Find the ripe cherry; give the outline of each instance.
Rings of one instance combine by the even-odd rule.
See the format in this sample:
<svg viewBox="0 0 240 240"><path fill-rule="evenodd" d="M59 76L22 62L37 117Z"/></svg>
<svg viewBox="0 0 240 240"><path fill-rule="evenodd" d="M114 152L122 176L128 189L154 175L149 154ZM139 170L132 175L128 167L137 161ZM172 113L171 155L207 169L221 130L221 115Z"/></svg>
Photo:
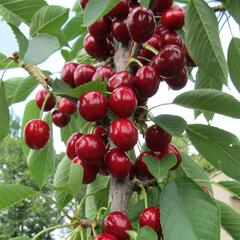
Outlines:
<svg viewBox="0 0 240 240"><path fill-rule="evenodd" d="M104 118L106 114L107 110L107 99L101 92L97 91L90 91L92 92L87 92L80 96L78 103L78 110L80 114L86 121L93 122L98 121Z"/></svg>
<svg viewBox="0 0 240 240"><path fill-rule="evenodd" d="M96 80L98 79L105 80L109 80L115 73L115 72L112 67L105 65L107 66L102 66L98 68L97 69L93 77L92 76L92 80Z"/></svg>
<svg viewBox="0 0 240 240"><path fill-rule="evenodd" d="M69 86L73 88L76 87L74 81L74 74L75 70L78 66L78 64L73 62L68 62L70 63L65 63L63 68L61 72L61 77L65 83L69 85Z"/></svg>
<svg viewBox="0 0 240 240"><path fill-rule="evenodd" d="M61 112L58 110L54 110L52 113L51 118L52 116L52 122L57 126L60 128L64 127L65 126L70 122L71 118L69 115L65 115Z"/></svg>
<svg viewBox="0 0 240 240"><path fill-rule="evenodd" d="M58 103L58 107L59 111L63 113L65 115L69 115L73 114L76 110L76 104L72 101L66 98L61 98Z"/></svg>
<svg viewBox="0 0 240 240"><path fill-rule="evenodd" d="M161 39L165 34L169 33L169 30L165 28L161 25L160 25L158 26L157 26L155 30L155 34L159 36Z"/></svg>
<svg viewBox="0 0 240 240"><path fill-rule="evenodd" d="M127 19L119 19L121 20L117 20L113 22L112 27L112 31L114 38L118 41L122 43L128 43L128 42L131 38L129 34L129 32L127 26Z"/></svg>
<svg viewBox="0 0 240 240"><path fill-rule="evenodd" d="M74 82L76 86L79 86L89 82L93 79L92 78L96 71L96 68L93 66L89 64L80 64L76 69L74 73Z"/></svg>
<svg viewBox="0 0 240 240"><path fill-rule="evenodd" d="M185 52L186 56L186 64L188 67L192 67L193 68L197 66L195 62L193 60L189 53L188 49L187 49L186 45L183 45L183 48Z"/></svg>
<svg viewBox="0 0 240 240"><path fill-rule="evenodd" d="M66 144L66 152L68 157L72 160L77 156L75 148L76 141L83 135L80 133L75 133L71 135Z"/></svg>
<svg viewBox="0 0 240 240"><path fill-rule="evenodd" d="M90 0L80 0L80 5L82 8L83 9L84 9L89 1Z"/></svg>
<svg viewBox="0 0 240 240"><path fill-rule="evenodd" d="M154 125L147 129L145 140L147 147L151 150L157 152L159 152L163 150L167 147L170 142L171 142L172 136L163 129L160 127L156 125Z"/></svg>
<svg viewBox="0 0 240 240"><path fill-rule="evenodd" d="M132 229L130 220L128 218L124 213L117 211L113 212L112 212L105 217L103 224L103 231L106 233L108 233L114 236L119 240L130 240L130 238L126 231L130 230Z"/></svg>
<svg viewBox="0 0 240 240"><path fill-rule="evenodd" d="M127 20L128 29L132 40L138 43L143 43L147 41L152 35L154 32L156 25L155 19L153 14L150 9L149 11L147 8L141 6L136 8L131 12L129 14Z"/></svg>
<svg viewBox="0 0 240 240"><path fill-rule="evenodd" d="M128 0L122 0L106 15L109 17L114 18L112 19L116 18L118 19L121 18L126 17L128 14Z"/></svg>
<svg viewBox="0 0 240 240"><path fill-rule="evenodd" d="M105 144L102 138L96 135L91 134L87 134L82 136L76 141L75 148L77 154L83 161L87 163L95 166L99 166L102 161L104 160L105 150Z"/></svg>
<svg viewBox="0 0 240 240"><path fill-rule="evenodd" d="M107 233L102 233L98 235L97 236L95 239L96 240L117 240L114 236Z"/></svg>
<svg viewBox="0 0 240 240"><path fill-rule="evenodd" d="M137 2L131 1L129 3L129 12L131 12L136 8L140 6L141 5Z"/></svg>
<svg viewBox="0 0 240 240"><path fill-rule="evenodd" d="M132 115L136 108L137 104L137 99L135 94L132 89L131 89L127 87L120 87L116 89L112 92L112 93L109 100L109 105L112 111L118 116L124 118L130 117Z"/></svg>
<svg viewBox="0 0 240 240"><path fill-rule="evenodd" d="M163 13L161 17L161 22L163 26L171 31L177 30L182 28L184 25L184 20L185 16L184 11L182 8L170 8Z"/></svg>
<svg viewBox="0 0 240 240"><path fill-rule="evenodd" d="M162 46L171 45L176 45L180 47L184 46L183 45L182 39L181 38L177 33L173 32L168 32L170 33L166 33L161 39Z"/></svg>
<svg viewBox="0 0 240 240"><path fill-rule="evenodd" d="M118 120L113 121L110 126L109 135L115 145L119 148L124 151L128 151L132 149L136 144L138 139L138 132L134 124L131 120L125 119L116 119Z"/></svg>
<svg viewBox="0 0 240 240"><path fill-rule="evenodd" d="M39 90L35 97L36 103L39 109L42 109L42 107L46 97L48 96L48 92L44 89L40 90ZM56 100L54 96L52 95L50 95L50 96L46 102L45 104L44 111L48 111L52 110L56 103Z"/></svg>
<svg viewBox="0 0 240 240"><path fill-rule="evenodd" d="M158 91L160 80L160 78L156 71L153 67L149 66L144 66L138 70L135 76L135 86L136 90L141 97L145 98L149 98L156 94L157 90Z"/></svg>
<svg viewBox="0 0 240 240"><path fill-rule="evenodd" d="M27 122L24 129L24 134L25 142L28 147L32 149L38 150L42 148L48 143L50 136L50 129L47 123L41 120L35 119Z"/></svg>
<svg viewBox="0 0 240 240"><path fill-rule="evenodd" d="M103 140L104 140L104 141L106 145L108 141L107 132L105 128L103 126L99 125L100 126L97 126L94 130L93 134L96 135L100 136Z"/></svg>
<svg viewBox="0 0 240 240"><path fill-rule="evenodd" d="M173 0L156 0L154 3L153 7L153 11L155 14L159 14L165 11L170 8L173 4Z"/></svg>

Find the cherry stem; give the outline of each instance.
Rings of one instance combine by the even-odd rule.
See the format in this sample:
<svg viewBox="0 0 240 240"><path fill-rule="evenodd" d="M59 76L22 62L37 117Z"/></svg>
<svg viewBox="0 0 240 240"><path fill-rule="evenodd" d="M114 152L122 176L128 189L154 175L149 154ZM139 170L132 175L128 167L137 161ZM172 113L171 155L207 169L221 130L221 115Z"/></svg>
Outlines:
<svg viewBox="0 0 240 240"><path fill-rule="evenodd" d="M156 55L159 54L159 51L153 47L149 45L145 44L144 43L143 48L145 48L145 49L150 51Z"/></svg>
<svg viewBox="0 0 240 240"><path fill-rule="evenodd" d="M82 133L84 133L85 129L91 125L92 123L91 122L87 122L83 127L81 130Z"/></svg>
<svg viewBox="0 0 240 240"><path fill-rule="evenodd" d="M80 230L80 234L81 240L84 240L83 229L81 226Z"/></svg>
<svg viewBox="0 0 240 240"><path fill-rule="evenodd" d="M91 228L94 238L95 239L97 235L96 231L95 230L95 225L92 225Z"/></svg>
<svg viewBox="0 0 240 240"><path fill-rule="evenodd" d="M146 61L150 63L152 61L149 59L141 56L137 56L138 59Z"/></svg>
<svg viewBox="0 0 240 240"><path fill-rule="evenodd" d="M13 63L14 63L14 60L11 60L6 66L4 69L4 70L1 77L0 81L2 81L6 72L7 71L9 66ZM10 58L6 58L6 60L8 59Z"/></svg>
<svg viewBox="0 0 240 240"><path fill-rule="evenodd" d="M95 220L96 218L97 223L99 221L100 215L103 211L107 211L107 208L106 207L102 207L98 210Z"/></svg>
<svg viewBox="0 0 240 240"><path fill-rule="evenodd" d="M173 104L171 103L163 103L165 104L160 104L153 107L148 110L150 111L158 107L169 105Z"/></svg>
<svg viewBox="0 0 240 240"><path fill-rule="evenodd" d="M130 58L128 62L127 67L131 64L133 63L137 63L139 67L143 67L144 65L141 63L142 62L137 59L132 57L133 58Z"/></svg>
<svg viewBox="0 0 240 240"><path fill-rule="evenodd" d="M46 104L48 100L51 95L49 92L48 94L44 100L41 110L39 118L40 119L42 120L43 116L43 114Z"/></svg>
<svg viewBox="0 0 240 240"><path fill-rule="evenodd" d="M141 188L141 193L143 194L144 198L144 204L145 208L148 208L148 201L147 194L145 188L143 184L139 184L140 190Z"/></svg>

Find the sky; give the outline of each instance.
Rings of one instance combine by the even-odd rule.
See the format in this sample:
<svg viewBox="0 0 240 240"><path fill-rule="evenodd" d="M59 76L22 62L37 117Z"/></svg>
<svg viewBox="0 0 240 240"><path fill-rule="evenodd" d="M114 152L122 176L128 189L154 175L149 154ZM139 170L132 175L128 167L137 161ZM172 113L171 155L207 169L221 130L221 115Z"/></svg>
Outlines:
<svg viewBox="0 0 240 240"><path fill-rule="evenodd" d="M149 100L148 104L150 108L159 104L172 102L175 97L181 93L193 89L193 84L190 80L186 86L182 91L177 91L169 90L167 85L164 83L161 84L158 93L153 97ZM167 105L154 109L153 113L155 116L161 114L170 114L182 116L188 123L200 123L207 124L206 120L202 117L200 117L195 120L192 110L173 105ZM10 56L14 51L19 50L15 39L10 29L6 23L0 21L0 52L8 56ZM240 137L240 127L239 120L226 117L216 114L211 124L217 127L222 128L235 134ZM40 68L56 73L61 71L64 61L59 52L57 52L50 57L47 61L40 65ZM223 46L225 54L227 53L227 49L232 36L227 23L221 32L221 39ZM54 143L57 152L61 152L65 150L65 145L61 142L58 128L54 128ZM27 76L27 74L24 70L20 69L14 69L6 72L4 79ZM36 90L25 102L13 105L12 109L13 109L16 114L22 117L24 109L24 107L29 100L34 98ZM47 0L48 3L54 5L59 5L70 8L74 5L75 0ZM224 91L229 93L239 100L240 100L240 95L235 89L230 80L229 81L229 87L224 87ZM239 36L239 29L237 24L231 19L230 22L231 28L234 36ZM23 26L21 28L27 35L27 28ZM222 22L223 24L224 18Z"/></svg>

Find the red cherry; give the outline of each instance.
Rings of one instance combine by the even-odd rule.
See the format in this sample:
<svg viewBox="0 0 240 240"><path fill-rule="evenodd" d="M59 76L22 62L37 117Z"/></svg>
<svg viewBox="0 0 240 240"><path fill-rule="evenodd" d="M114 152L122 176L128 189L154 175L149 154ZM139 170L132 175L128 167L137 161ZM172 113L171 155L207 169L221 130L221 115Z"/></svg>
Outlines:
<svg viewBox="0 0 240 240"><path fill-rule="evenodd" d="M131 89L127 87L120 87L116 89L112 92L112 93L109 100L109 105L112 111L118 116L124 118L130 117L132 115L136 108L137 104L137 99L135 94L132 89Z"/></svg>
<svg viewBox="0 0 240 240"><path fill-rule="evenodd" d="M74 164L80 164L82 167L84 171L83 174L83 183L86 184L92 183L96 178L98 171L99 170L95 167L85 162L80 158L79 157L75 157L72 162Z"/></svg>
<svg viewBox="0 0 240 240"><path fill-rule="evenodd" d="M97 236L95 239L96 240L117 240L114 236L106 233L102 233L98 235Z"/></svg>
<svg viewBox="0 0 240 240"><path fill-rule="evenodd" d="M141 6L136 8L130 13L129 14L127 20L128 29L131 37L135 42L139 43L143 43L147 41L152 35L154 32L156 25L155 19L153 14L150 9L149 11L147 8Z"/></svg>
<svg viewBox="0 0 240 240"><path fill-rule="evenodd" d="M125 86L130 88L133 89L134 83L135 80L133 75L130 72L126 71L121 71L119 72L118 72L109 79L107 86L108 86L108 90L111 92L115 89L122 86Z"/></svg>
<svg viewBox="0 0 240 240"><path fill-rule="evenodd" d="M105 128L104 127L99 125L100 126L97 126L94 130L93 134L96 135L100 136L104 141L107 145L108 140L107 136L107 132Z"/></svg>
<svg viewBox="0 0 240 240"><path fill-rule="evenodd" d="M161 234L162 231L160 223L160 209L155 207L150 207L145 209L141 212L141 213L139 217L139 223L140 227L148 226L152 228L154 230L159 234Z"/></svg>
<svg viewBox="0 0 240 240"><path fill-rule="evenodd" d="M104 118L106 114L107 110L107 99L101 92L95 91L90 91L92 92L87 92L80 96L78 103L78 110L80 114L86 121L93 122L98 121Z"/></svg>
<svg viewBox="0 0 240 240"><path fill-rule="evenodd" d="M161 17L161 22L163 26L164 27L172 31L180 29L184 26L184 20L185 16L184 11L182 8L170 8L163 13Z"/></svg>
<svg viewBox="0 0 240 240"><path fill-rule="evenodd" d="M171 141L172 136L163 129L160 127L156 125L154 125L147 129L145 140L147 147L151 150L157 152L161 151L168 146L168 145Z"/></svg>
<svg viewBox="0 0 240 240"><path fill-rule="evenodd" d="M112 31L114 38L118 41L122 43L129 43L127 42L131 39L130 37L127 26L127 19L120 19L122 20L117 20L113 22L112 27Z"/></svg>
<svg viewBox="0 0 240 240"><path fill-rule="evenodd" d="M43 90L39 90L35 97L36 103L39 109L42 109L43 104L46 97L47 97L48 93L45 89L41 89ZM49 111L53 109L56 103L56 100L54 96L52 94L48 99L45 104L44 111Z"/></svg>
<svg viewBox="0 0 240 240"><path fill-rule="evenodd" d="M173 32L169 32L165 34L161 39L162 46L171 45L176 45L180 47L184 46L183 45L182 39L181 38L177 33Z"/></svg>
<svg viewBox="0 0 240 240"><path fill-rule="evenodd" d="M96 68L93 66L89 64L80 64L76 69L74 73L74 82L76 86L79 86L89 82L93 79L92 78L96 71Z"/></svg>
<svg viewBox="0 0 240 240"><path fill-rule="evenodd" d="M113 149L109 151L108 151L105 156L105 164L106 168L110 175L118 179L123 179L129 175L132 166L131 161L127 155L122 150L118 149Z"/></svg>
<svg viewBox="0 0 240 240"><path fill-rule="evenodd" d="M128 218L124 213L117 211L113 212L112 212L105 217L103 224L103 231L110 234L114 236L119 240L130 240L130 238L126 231L130 230L132 229L130 220Z"/></svg>
<svg viewBox="0 0 240 240"><path fill-rule="evenodd" d="M188 50L186 46L187 45L183 45L183 48L185 52L186 56L186 64L188 67L192 67L193 68L197 66L189 54Z"/></svg>
<svg viewBox="0 0 240 240"><path fill-rule="evenodd" d="M129 12L131 12L136 8L140 6L141 5L137 2L130 1L129 4Z"/></svg>
<svg viewBox="0 0 240 240"><path fill-rule="evenodd" d="M126 17L128 14L128 0L122 0L107 14L108 17L115 18L119 18L117 19L124 17Z"/></svg>
<svg viewBox="0 0 240 240"><path fill-rule="evenodd" d="M54 110L52 113L51 118L52 116L52 122L57 126L60 128L64 127L65 126L70 122L71 118L69 115L65 115L61 112L58 110Z"/></svg>
<svg viewBox="0 0 240 240"><path fill-rule="evenodd" d="M98 79L105 80L109 80L115 73L115 71L109 66L102 66L98 68L97 69L93 77L92 76L92 80L96 80Z"/></svg>
<svg viewBox="0 0 240 240"><path fill-rule="evenodd" d="M149 98L156 94L156 91L157 93L159 87L160 79L156 71L153 67L149 66L144 66L137 71L135 78L135 87L140 96L144 98Z"/></svg>
<svg viewBox="0 0 240 240"><path fill-rule="evenodd" d="M77 155L85 162L92 165L97 166L103 161L105 153L105 144L101 137L91 134L87 134L82 136L76 141L75 148Z"/></svg>
<svg viewBox="0 0 240 240"><path fill-rule="evenodd" d="M61 98L59 102L58 103L58 107L59 111L63 113L65 115L69 115L73 114L76 110L76 104L72 101L66 98Z"/></svg>
<svg viewBox="0 0 240 240"><path fill-rule="evenodd" d="M35 119L27 122L24 129L24 134L25 142L28 147L32 149L38 150L42 148L48 143L50 136L50 129L47 123L41 120Z"/></svg>
<svg viewBox="0 0 240 240"><path fill-rule="evenodd" d="M71 135L66 144L66 152L68 157L72 160L77 156L75 148L76 141L83 135L80 133L75 133Z"/></svg>
<svg viewBox="0 0 240 240"><path fill-rule="evenodd" d="M73 62L68 62L70 63L65 63L61 73L61 77L65 83L69 85L69 86L73 88L76 87L74 81L74 74L75 70L78 66L78 64Z"/></svg>
<svg viewBox="0 0 240 240"><path fill-rule="evenodd" d="M118 120L113 121L110 126L109 135L115 145L119 148L124 151L128 151L132 149L136 144L138 139L138 132L134 124L131 120L125 119L116 119Z"/></svg>
<svg viewBox="0 0 240 240"><path fill-rule="evenodd" d="M82 8L83 9L84 9L89 1L90 0L80 0L80 5Z"/></svg>
<svg viewBox="0 0 240 240"><path fill-rule="evenodd" d="M153 11L155 14L159 14L165 11L170 8L171 8L171 7L173 4L173 0L155 0L153 7Z"/></svg>
<svg viewBox="0 0 240 240"><path fill-rule="evenodd" d="M169 30L165 28L161 25L160 25L158 26L157 26L155 30L155 34L159 36L161 39L165 34L169 33Z"/></svg>

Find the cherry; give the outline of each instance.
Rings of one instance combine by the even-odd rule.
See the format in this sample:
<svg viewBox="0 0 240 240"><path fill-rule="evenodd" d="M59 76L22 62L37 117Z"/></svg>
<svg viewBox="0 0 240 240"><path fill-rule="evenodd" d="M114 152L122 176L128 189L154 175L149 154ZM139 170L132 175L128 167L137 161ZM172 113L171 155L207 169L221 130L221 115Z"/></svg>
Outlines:
<svg viewBox="0 0 240 240"><path fill-rule="evenodd" d="M129 4L129 12L131 12L136 8L140 6L141 5L137 2L130 1Z"/></svg>
<svg viewBox="0 0 240 240"><path fill-rule="evenodd" d="M76 141L83 135L80 133L75 133L71 135L66 144L66 152L68 157L72 160L77 156L75 148Z"/></svg>
<svg viewBox="0 0 240 240"><path fill-rule="evenodd" d="M114 38L118 41L122 43L128 43L128 42L131 38L129 34L129 32L127 26L127 19L120 19L122 20L117 20L113 22L112 27L112 31Z"/></svg>
<svg viewBox="0 0 240 240"><path fill-rule="evenodd" d="M92 165L97 166L103 161L105 153L105 144L102 138L96 135L91 134L87 134L82 136L76 141L75 148L77 155L78 156L85 162Z"/></svg>
<svg viewBox="0 0 240 240"><path fill-rule="evenodd" d="M108 17L115 18L119 18L117 19L125 17L128 15L128 0L122 0L107 14Z"/></svg>
<svg viewBox="0 0 240 240"><path fill-rule="evenodd" d="M90 91L92 92L87 92L80 96L79 100L78 101L78 105L77 107L80 114L86 121L93 122L98 121L104 118L106 114L107 110L107 99L101 92L97 91Z"/></svg>
<svg viewBox="0 0 240 240"><path fill-rule="evenodd" d="M181 38L177 33L173 32L169 32L165 34L161 39L162 46L171 45L176 45L180 47L184 46L183 45L182 39Z"/></svg>
<svg viewBox="0 0 240 240"><path fill-rule="evenodd" d="M183 45L183 48L185 52L186 56L186 64L188 67L192 67L193 68L197 66L189 54L188 50L186 46L187 45Z"/></svg>
<svg viewBox="0 0 240 240"><path fill-rule="evenodd" d="M63 68L62 69L61 73L61 77L65 83L69 85L69 86L73 88L76 87L74 81L74 74L75 70L78 66L78 64L73 62L68 62L70 63L65 63Z"/></svg>
<svg viewBox="0 0 240 240"><path fill-rule="evenodd" d="M111 92L115 89L122 86L125 86L130 88L133 89L134 83L135 80L133 75L130 72L126 71L119 71L109 79L107 86L109 91Z"/></svg>
<svg viewBox="0 0 240 240"><path fill-rule="evenodd" d="M38 150L42 148L48 143L50 136L50 129L47 123L41 120L35 119L27 122L24 129L24 134L25 142L28 147L32 149Z"/></svg>
<svg viewBox="0 0 240 240"><path fill-rule="evenodd" d="M138 70L135 76L135 87L140 96L144 98L149 98L156 94L156 91L157 93L159 87L160 79L156 71L153 67L149 66L144 66Z"/></svg>
<svg viewBox="0 0 240 240"><path fill-rule="evenodd" d="M57 126L61 128L65 126L70 122L71 118L69 115L65 115L61 112L58 110L54 110L52 113L51 118L52 116L52 122Z"/></svg>
<svg viewBox="0 0 240 240"><path fill-rule="evenodd" d="M109 80L115 73L115 71L109 66L102 66L98 68L97 69L94 75L93 74L92 80L96 80L98 79L105 80Z"/></svg>
<svg viewBox="0 0 240 240"><path fill-rule="evenodd" d="M174 90L179 90L185 87L187 83L188 79L187 71L186 68L183 68L178 75L171 78L166 78L164 79L170 88Z"/></svg>
<svg viewBox="0 0 240 240"><path fill-rule="evenodd" d="M161 25L157 26L155 30L155 34L159 36L161 38L165 36L165 34L169 33L169 30L165 28Z"/></svg>
<svg viewBox="0 0 240 240"><path fill-rule="evenodd" d="M139 43L143 43L147 41L152 35L154 32L156 24L154 16L152 12L146 8L141 6L134 9L133 10L133 11L129 13L127 20L128 29L131 37L135 42Z"/></svg>
<svg viewBox="0 0 240 240"><path fill-rule="evenodd" d="M39 109L42 109L42 107L46 97L48 96L48 92L44 89L40 90L39 90L35 97L36 103ZM44 111L48 111L52 110L56 103L56 100L54 96L52 95L50 95L50 96L46 102L45 104Z"/></svg>
<svg viewBox="0 0 240 240"><path fill-rule="evenodd" d="M63 113L65 115L69 115L73 114L76 110L76 104L72 101L66 98L61 98L59 102L58 103L58 107L59 111Z"/></svg>
<svg viewBox="0 0 240 240"><path fill-rule="evenodd" d="M152 10L153 8L153 12L156 14L159 14L165 11L170 8L173 4L173 0L155 0L154 4Z"/></svg>
<svg viewBox="0 0 240 240"><path fill-rule="evenodd" d="M102 233L98 235L97 236L95 239L96 240L117 240L114 236L107 233Z"/></svg>
<svg viewBox="0 0 240 240"><path fill-rule="evenodd" d="M161 151L168 146L168 145L171 141L172 136L163 129L157 125L153 125L147 130L145 139L147 147L151 150L157 152Z"/></svg>
<svg viewBox="0 0 240 240"><path fill-rule="evenodd" d="M97 126L94 130L93 134L96 135L100 136L104 141L107 145L108 140L107 136L107 132L105 128L103 126L99 125L100 126Z"/></svg>
<svg viewBox="0 0 240 240"><path fill-rule="evenodd" d="M98 171L99 170L95 167L85 162L80 158L79 157L75 157L72 162L74 164L80 164L82 167L84 171L83 172L83 183L86 184L92 183L96 178Z"/></svg>
<svg viewBox="0 0 240 240"><path fill-rule="evenodd" d="M112 212L106 216L103 222L103 231L110 234L114 236L119 240L130 240L130 238L126 231L130 230L132 229L130 220L128 218L124 213L117 211L113 212Z"/></svg>
<svg viewBox="0 0 240 240"><path fill-rule="evenodd" d="M106 169L109 173L112 176L118 179L123 179L129 175L132 166L131 161L125 152L119 149L113 149L109 151L108 151L105 156L105 163Z"/></svg>
<svg viewBox="0 0 240 240"><path fill-rule="evenodd" d="M138 139L138 132L134 124L131 120L125 119L116 119L118 120L113 121L110 126L109 135L115 145L119 148L124 151L128 151L132 149L136 144Z"/></svg>
<svg viewBox="0 0 240 240"><path fill-rule="evenodd" d="M159 54L155 56L152 60L151 65L159 74L160 76L165 77L172 77L178 74L178 73L183 67L185 63L185 54L183 50L177 46L175 45L167 45L161 50Z"/></svg>
<svg viewBox="0 0 240 240"><path fill-rule="evenodd" d="M96 39L102 41L100 40L105 40L110 33L111 31L111 20L107 17L102 17L94 23L89 26L88 29L89 33Z"/></svg>
<svg viewBox="0 0 240 240"><path fill-rule="evenodd" d="M80 0L80 5L82 8L83 9L84 9L89 1L90 0Z"/></svg>
<svg viewBox="0 0 240 240"><path fill-rule="evenodd" d="M185 16L184 11L182 8L170 8L163 13L161 17L161 22L163 26L164 27L172 31L180 29L184 26L184 20Z"/></svg>
<svg viewBox="0 0 240 240"><path fill-rule="evenodd" d="M127 87L120 87L116 89L112 92L112 93L109 100L109 105L112 111L118 116L124 118L130 117L132 115L136 108L137 104L137 99L135 94L132 89L131 89Z"/></svg>
<svg viewBox="0 0 240 240"><path fill-rule="evenodd" d="M76 86L79 86L89 82L93 79L92 78L96 71L96 68L93 66L89 64L80 64L76 69L74 73L74 82Z"/></svg>
<svg viewBox="0 0 240 240"><path fill-rule="evenodd" d="M139 217L139 223L140 227L148 226L152 228L154 230L159 234L161 234L162 231L160 223L160 209L155 207L148 207L150 208L145 208L141 213Z"/></svg>

